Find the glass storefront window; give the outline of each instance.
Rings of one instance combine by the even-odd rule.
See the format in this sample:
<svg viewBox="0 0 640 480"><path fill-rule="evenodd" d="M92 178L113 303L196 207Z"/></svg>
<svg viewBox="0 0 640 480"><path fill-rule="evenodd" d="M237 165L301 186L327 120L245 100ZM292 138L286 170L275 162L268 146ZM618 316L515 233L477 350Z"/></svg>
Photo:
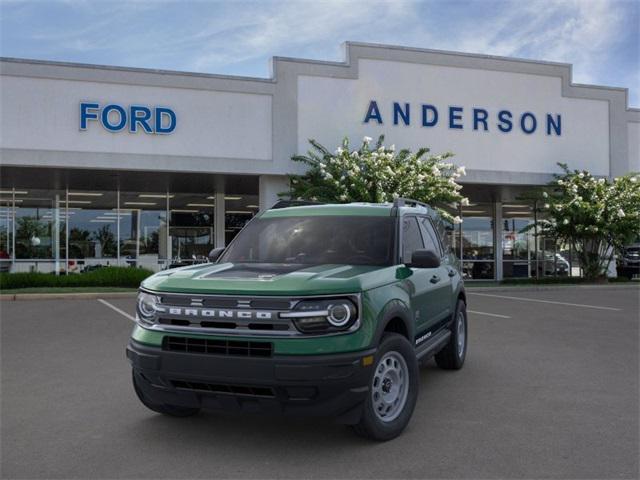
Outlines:
<svg viewBox="0 0 640 480"><path fill-rule="evenodd" d="M170 197L170 228L169 232L171 240L171 266L178 266L206 262L210 251L215 245L215 224L214 220L215 210L215 196L211 194L177 194Z"/></svg>
<svg viewBox="0 0 640 480"><path fill-rule="evenodd" d="M461 226L462 242L463 276L469 279L495 279L494 260L495 256L494 245L494 209L493 204L472 204L462 207L462 216L463 222Z"/></svg>
<svg viewBox="0 0 640 480"><path fill-rule="evenodd" d="M35 270L49 272L63 269L61 262L65 257L64 245L66 244L65 234L67 217L66 213L66 192L55 190L31 190L26 194L15 198L15 257L17 261L13 271L24 271Z"/></svg>
<svg viewBox="0 0 640 480"><path fill-rule="evenodd" d="M503 278L514 278L535 276L538 263L536 259L537 253L534 229L529 227L534 223L532 206L524 203L504 203L502 207L502 234Z"/></svg>
<svg viewBox="0 0 640 480"><path fill-rule="evenodd" d="M7 272L11 269L13 253L13 197L15 194L13 190L4 190L0 192L0 272Z"/></svg>
<svg viewBox="0 0 640 480"><path fill-rule="evenodd" d="M102 266L111 266L117 263L117 192L97 191L87 191L69 190L68 195L68 214L69 218L68 235L68 272L87 271Z"/></svg>
<svg viewBox="0 0 640 480"><path fill-rule="evenodd" d="M258 195L245 195L225 194L225 242L227 246L250 219L251 220L259 210Z"/></svg>
<svg viewBox="0 0 640 480"><path fill-rule="evenodd" d="M166 267L169 253L169 236L167 216L168 202L171 195L166 193L156 192L143 193L121 192L119 204L120 246L120 254L127 264L156 271Z"/></svg>

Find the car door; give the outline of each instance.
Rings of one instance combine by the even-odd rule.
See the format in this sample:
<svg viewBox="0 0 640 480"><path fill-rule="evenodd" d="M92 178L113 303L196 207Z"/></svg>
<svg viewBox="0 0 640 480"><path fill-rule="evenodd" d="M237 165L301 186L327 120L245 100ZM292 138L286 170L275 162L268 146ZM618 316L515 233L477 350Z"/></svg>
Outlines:
<svg viewBox="0 0 640 480"><path fill-rule="evenodd" d="M426 330L430 319L434 316L436 310L433 305L434 299L434 291L437 287L432 281L432 277L436 274L435 269L417 268L411 268L412 274L405 280L411 299L411 309L416 327L416 334L420 334ZM402 230L401 234L402 248L402 262L406 265L410 264L413 252L419 249L424 249L424 242L418 221L418 217L412 215L402 217Z"/></svg>
<svg viewBox="0 0 640 480"><path fill-rule="evenodd" d="M429 305L428 304L429 317L425 319L425 330L436 330L451 316L451 301L453 293L452 275L455 275L455 270L449 265L444 257L444 250L432 223L429 217L422 215L419 219L419 223L425 246L425 249L435 252L441 259L441 265L437 268L431 269L431 275L429 279L432 286L428 299Z"/></svg>

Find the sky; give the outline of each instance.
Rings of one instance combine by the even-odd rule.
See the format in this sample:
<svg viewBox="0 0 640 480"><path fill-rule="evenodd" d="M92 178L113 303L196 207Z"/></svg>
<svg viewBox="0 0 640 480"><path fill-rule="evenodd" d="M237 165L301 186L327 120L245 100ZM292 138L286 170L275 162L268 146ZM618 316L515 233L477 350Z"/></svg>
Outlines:
<svg viewBox="0 0 640 480"><path fill-rule="evenodd" d="M340 61L344 59L341 44L346 40L573 63L573 83L628 87L630 106L640 107L640 0L610 0L422 1L336 0L258 1L197 1L141 0L128 2L91 0L0 0L0 56L260 77L270 77L269 58L279 56Z"/></svg>

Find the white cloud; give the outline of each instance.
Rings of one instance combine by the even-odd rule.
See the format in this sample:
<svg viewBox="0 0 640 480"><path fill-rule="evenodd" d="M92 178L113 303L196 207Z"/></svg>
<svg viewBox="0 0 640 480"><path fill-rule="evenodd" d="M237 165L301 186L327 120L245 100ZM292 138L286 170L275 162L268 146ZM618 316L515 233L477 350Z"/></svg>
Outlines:
<svg viewBox="0 0 640 480"><path fill-rule="evenodd" d="M634 87L639 79L637 57L619 65L611 60L611 52L623 50L619 43L633 2L597 0L571 0L473 1L466 3L366 0L341 0L237 2L225 1L194 2L184 9L182 3L161 1L97 2L90 0L68 0L64 3L56 3L58 18L48 21L39 6L41 2L16 2L3 2L3 24L6 32L11 13L20 14L22 24L30 26L29 17L40 19L40 28L15 29L14 47L7 49L7 35L3 32L3 54L13 55L12 51L32 41L38 58L53 58L125 65L220 73L245 73L249 75L266 75L269 57L279 55L328 60L342 60L341 43L347 40L381 43L574 63L574 81L578 83L610 83Z"/></svg>
<svg viewBox="0 0 640 480"><path fill-rule="evenodd" d="M491 24L480 23L473 26L457 38L448 43L447 48L464 51L504 56L512 56L574 64L574 81L578 83L591 83L597 76L597 70L612 45L616 43L624 19L622 11L610 2L603 0L567 0L554 2L544 1L528 1L506 4L491 20Z"/></svg>
<svg viewBox="0 0 640 480"><path fill-rule="evenodd" d="M315 2L265 2L259 9L240 11L221 22L215 20L206 28L195 35L193 39L201 39L203 43L200 48L200 53L193 58L192 65L195 70L211 70L227 62L237 63L255 59L261 59L299 48L303 48L318 52L318 57L325 58L327 49L331 49L339 60L339 44L348 39L353 39L370 32L383 31L391 27L395 28L409 17L408 13L417 5L413 2L405 1L386 2L374 1L323 0ZM224 38L220 38L226 31L231 36ZM224 45L224 52L219 48Z"/></svg>

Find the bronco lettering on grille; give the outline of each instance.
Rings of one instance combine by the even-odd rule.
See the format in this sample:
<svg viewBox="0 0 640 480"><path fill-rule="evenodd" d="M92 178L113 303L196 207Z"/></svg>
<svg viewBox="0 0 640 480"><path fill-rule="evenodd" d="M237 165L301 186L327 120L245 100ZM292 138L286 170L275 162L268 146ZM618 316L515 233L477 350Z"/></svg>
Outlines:
<svg viewBox="0 0 640 480"><path fill-rule="evenodd" d="M272 319L273 313L268 311L240 310L193 308L169 307L167 308L158 306L156 309L159 313L167 313L170 315L190 317L216 318L245 319L256 319L265 320Z"/></svg>

